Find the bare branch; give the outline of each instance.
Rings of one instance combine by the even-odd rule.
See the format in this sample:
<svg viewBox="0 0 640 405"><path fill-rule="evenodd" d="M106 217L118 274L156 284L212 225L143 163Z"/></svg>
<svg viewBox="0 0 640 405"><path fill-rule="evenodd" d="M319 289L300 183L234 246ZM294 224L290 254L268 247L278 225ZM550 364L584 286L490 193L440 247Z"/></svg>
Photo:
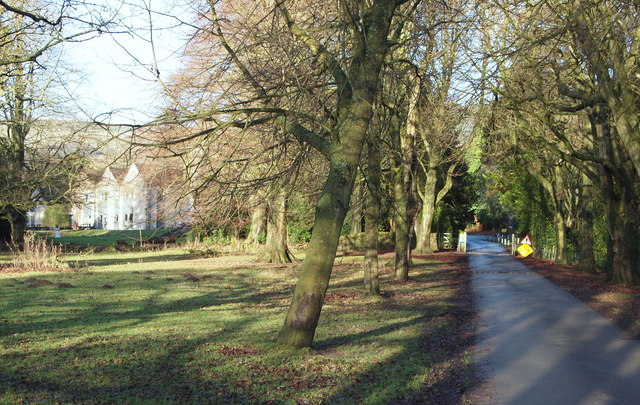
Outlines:
<svg viewBox="0 0 640 405"><path fill-rule="evenodd" d="M284 4L284 0L276 0L276 6L282 15L289 30L293 35L304 43L307 47L331 72L339 88L339 92L350 91L349 81L347 75L340 65L339 61L328 50L328 49L295 22L292 18L287 8Z"/></svg>
<svg viewBox="0 0 640 405"><path fill-rule="evenodd" d="M62 13L58 19L54 21L50 20L45 17L30 12L26 10L15 7L8 4L4 0L0 0L0 6L4 7L7 10L14 13L28 18L35 22L41 22L51 26L58 26L62 19Z"/></svg>

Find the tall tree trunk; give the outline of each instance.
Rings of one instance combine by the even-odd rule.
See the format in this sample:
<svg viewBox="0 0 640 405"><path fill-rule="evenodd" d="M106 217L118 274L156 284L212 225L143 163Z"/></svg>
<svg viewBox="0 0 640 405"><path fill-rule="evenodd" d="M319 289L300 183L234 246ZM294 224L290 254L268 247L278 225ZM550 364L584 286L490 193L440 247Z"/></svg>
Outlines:
<svg viewBox="0 0 640 405"><path fill-rule="evenodd" d="M365 211L365 225L364 246L365 250L364 263L364 289L365 293L373 295L380 295L378 260L378 225L380 214L381 192L381 170L379 146L370 141L367 141L367 158L368 162L367 169L367 187Z"/></svg>
<svg viewBox="0 0 640 405"><path fill-rule="evenodd" d="M251 213L251 220L250 229L246 239L246 242L250 244L259 244L261 236L266 233L267 207L266 203L260 202L262 203L255 204L253 209Z"/></svg>
<svg viewBox="0 0 640 405"><path fill-rule="evenodd" d="M16 78L14 84L13 105L10 109L9 114L9 119L7 123L8 131L8 141L10 149L12 162L2 162L9 165L15 173L23 173L27 170L25 157L26 153L26 139L30 131L30 122L31 118L28 109L28 105L27 86L25 77L29 76L25 69L24 64L20 63L15 66L16 71L14 73ZM11 231L11 237L14 242L22 242L27 223L27 210L24 206L10 205L7 209L10 217ZM29 200L30 196L25 194L24 201Z"/></svg>
<svg viewBox="0 0 640 405"><path fill-rule="evenodd" d="M287 208L287 198L286 193L281 192L276 195L274 199L269 205L269 209L267 215L267 236L264 250L257 260L268 263L289 263L294 260L288 248L287 219L286 220Z"/></svg>
<svg viewBox="0 0 640 405"><path fill-rule="evenodd" d="M607 273L610 280L617 283L632 284L640 282L640 276L638 267L640 262L640 255L638 249L638 229L639 221L637 215L639 205L637 199L633 199L632 189L620 184L622 180L614 177L610 172L605 174L603 185L605 209L605 215L609 237L610 250L608 252Z"/></svg>
<svg viewBox="0 0 640 405"><path fill-rule="evenodd" d="M395 238L395 256L394 260L395 276L396 280L404 281L408 280L409 266L408 254L409 242L408 216L407 203L408 203L407 196L406 184L404 180L403 170L405 165L401 157L395 157L393 172L394 210ZM397 132L391 135L398 138L398 146L400 134Z"/></svg>
<svg viewBox="0 0 640 405"><path fill-rule="evenodd" d="M342 226L348 209L350 195L357 167L357 157L352 153L362 148L354 138L343 153L335 153L324 189L318 202L312 235L307 250L306 255L286 318L279 336L279 342L289 346L298 347L306 347L311 346L329 282L335 257Z"/></svg>
<svg viewBox="0 0 640 405"><path fill-rule="evenodd" d="M436 196L437 172L437 168L430 166L427 171L426 176L422 199L422 214L420 219L421 223L420 227L422 231L417 240L416 252L422 254L433 254L434 248L431 244L431 232L433 220L435 214Z"/></svg>
<svg viewBox="0 0 640 405"><path fill-rule="evenodd" d="M390 140L395 153L394 160L393 174L395 238L395 280L408 281L410 260L410 234L413 224L410 215L410 195L412 179L411 175L414 158L414 147L416 134L417 112L417 101L419 96L420 82L416 80L411 93L409 109L407 116L406 130L403 132L399 129L391 131Z"/></svg>
<svg viewBox="0 0 640 405"><path fill-rule="evenodd" d="M545 190L552 205L553 211L554 231L557 251L556 252L555 261L561 264L567 264L567 226L565 210L563 204L564 193L561 169L558 165L554 166L553 171L545 176L542 172L541 168L531 164L527 164L527 170Z"/></svg>
<svg viewBox="0 0 640 405"><path fill-rule="evenodd" d="M417 180L418 164L416 148L416 141L418 138L418 129L420 118L420 112L418 107L420 99L422 86L422 80L418 75L414 80L410 93L405 136L401 137L401 146L404 166L403 167L403 176L405 185L406 199L407 246L406 251L407 262L408 266L412 266L411 252L413 247L415 247L415 223L421 206L418 202L418 184Z"/></svg>
<svg viewBox="0 0 640 405"><path fill-rule="evenodd" d="M356 181L352 195L351 202L351 225L349 233L352 234L358 234L362 232L363 206L362 186L360 181Z"/></svg>
<svg viewBox="0 0 640 405"><path fill-rule="evenodd" d="M566 210L564 205L565 191L562 169L560 165L555 165L552 176L552 191L551 196L553 199L554 211L555 209L554 219L557 247L556 257L555 260L560 264L568 265L567 232L567 219Z"/></svg>
<svg viewBox="0 0 640 405"><path fill-rule="evenodd" d="M602 141L600 146L602 155L607 162L615 162L616 172L607 166L603 167L601 183L609 241L606 269L610 280L619 283L631 284L640 282L639 266L640 256L638 249L638 227L639 223L638 212L640 205L635 189L635 184L638 178L635 174L633 169L625 168L626 162L622 162L618 154L609 126L607 111L601 107L598 118L598 128Z"/></svg>
<svg viewBox="0 0 640 405"><path fill-rule="evenodd" d="M593 187L588 177L583 174L579 200L580 206L576 224L577 244L577 248L579 255L576 267L578 270L590 273L597 273L594 251L593 249L594 243L593 214Z"/></svg>
<svg viewBox="0 0 640 405"><path fill-rule="evenodd" d="M565 265L568 264L567 245L567 228L566 221L562 213L559 208L556 208L556 212L554 214L554 227L556 238L557 248L555 260L557 263Z"/></svg>
<svg viewBox="0 0 640 405"><path fill-rule="evenodd" d="M378 86L380 70L388 49L388 37L389 29L397 4L396 0L379 0L369 5L369 12L364 14L359 24L363 25L362 39L354 50L349 71L349 87L344 89L350 96L345 101L344 94L340 96L337 125L337 136L332 141L329 153L330 170L317 206L313 232L288 312L279 336L279 342L287 346L300 347L311 346L329 282L344 219L347 211L361 153L372 114L372 108Z"/></svg>
<svg viewBox="0 0 640 405"><path fill-rule="evenodd" d="M614 206L610 209L612 225L611 227L612 261L609 277L613 282L627 284L636 284L640 282L639 264L640 260L638 249L639 242L637 232L639 222L637 218L637 204L632 204L627 198L623 198L608 202Z"/></svg>

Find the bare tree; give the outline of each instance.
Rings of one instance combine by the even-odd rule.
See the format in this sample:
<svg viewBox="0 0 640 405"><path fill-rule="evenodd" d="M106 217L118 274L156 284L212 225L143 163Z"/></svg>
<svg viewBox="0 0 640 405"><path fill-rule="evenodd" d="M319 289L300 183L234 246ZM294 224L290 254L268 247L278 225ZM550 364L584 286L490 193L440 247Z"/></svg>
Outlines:
<svg viewBox="0 0 640 405"><path fill-rule="evenodd" d="M206 136L215 136L225 129L238 128L238 134L259 126L279 127L282 137L313 148L328 159L329 169L324 188L319 197L313 232L288 314L279 337L282 344L298 347L311 346L330 276L342 225L346 214L372 111L380 70L389 46L389 33L397 10L406 1L386 0L372 3L365 1L342 1L334 3L303 1L224 2L210 0L193 24L199 28L193 38L200 45L206 48L211 62L204 65L208 72L205 80L217 82L206 108L193 112L187 106L195 104L191 96L178 102L169 121L202 119L207 128L190 135L191 139Z"/></svg>
<svg viewBox="0 0 640 405"><path fill-rule="evenodd" d="M93 11L82 2L65 1L60 7L20 0L0 2L0 106L3 133L0 137L0 149L6 163L2 168L4 181L0 196L0 216L10 232L5 232L13 239L20 240L26 224L26 213L44 193L60 195L61 186L68 182L69 176L78 169L78 151L66 151L61 142L56 145L37 144L39 137L30 131L39 117L55 97L52 92L58 60L55 47L65 42L86 40L95 34L99 28L107 25L106 20L96 24L87 20Z"/></svg>

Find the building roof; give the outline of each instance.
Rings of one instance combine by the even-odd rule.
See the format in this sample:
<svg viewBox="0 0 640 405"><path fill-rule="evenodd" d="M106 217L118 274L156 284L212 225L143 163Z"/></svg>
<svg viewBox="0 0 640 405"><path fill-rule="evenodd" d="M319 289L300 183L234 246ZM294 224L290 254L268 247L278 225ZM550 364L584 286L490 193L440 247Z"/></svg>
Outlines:
<svg viewBox="0 0 640 405"><path fill-rule="evenodd" d="M124 180L125 176L129 169L121 168L110 167L106 170L110 170L110 171L113 175L116 181L121 182Z"/></svg>

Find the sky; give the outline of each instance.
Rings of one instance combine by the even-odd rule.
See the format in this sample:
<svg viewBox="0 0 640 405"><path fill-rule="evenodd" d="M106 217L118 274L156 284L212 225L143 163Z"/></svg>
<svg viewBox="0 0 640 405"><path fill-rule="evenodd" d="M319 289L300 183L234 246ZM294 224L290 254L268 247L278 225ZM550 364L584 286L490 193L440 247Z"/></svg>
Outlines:
<svg viewBox="0 0 640 405"><path fill-rule="evenodd" d="M149 41L148 19L146 15L131 17L131 10L121 9L120 14L124 19L126 24L136 27L136 33L103 34L87 41L64 44L64 56L65 64L74 70L73 79L67 82L66 87L83 111L80 115L80 119L94 119L114 123L144 123L150 121L159 110L163 103L162 88L152 73L154 65L158 67L161 79L166 80L180 68L179 54L184 44L185 33L174 27L176 22L158 15L154 15L154 26L159 28L154 34L154 47ZM157 0L150 4L157 10L171 8L170 0Z"/></svg>

